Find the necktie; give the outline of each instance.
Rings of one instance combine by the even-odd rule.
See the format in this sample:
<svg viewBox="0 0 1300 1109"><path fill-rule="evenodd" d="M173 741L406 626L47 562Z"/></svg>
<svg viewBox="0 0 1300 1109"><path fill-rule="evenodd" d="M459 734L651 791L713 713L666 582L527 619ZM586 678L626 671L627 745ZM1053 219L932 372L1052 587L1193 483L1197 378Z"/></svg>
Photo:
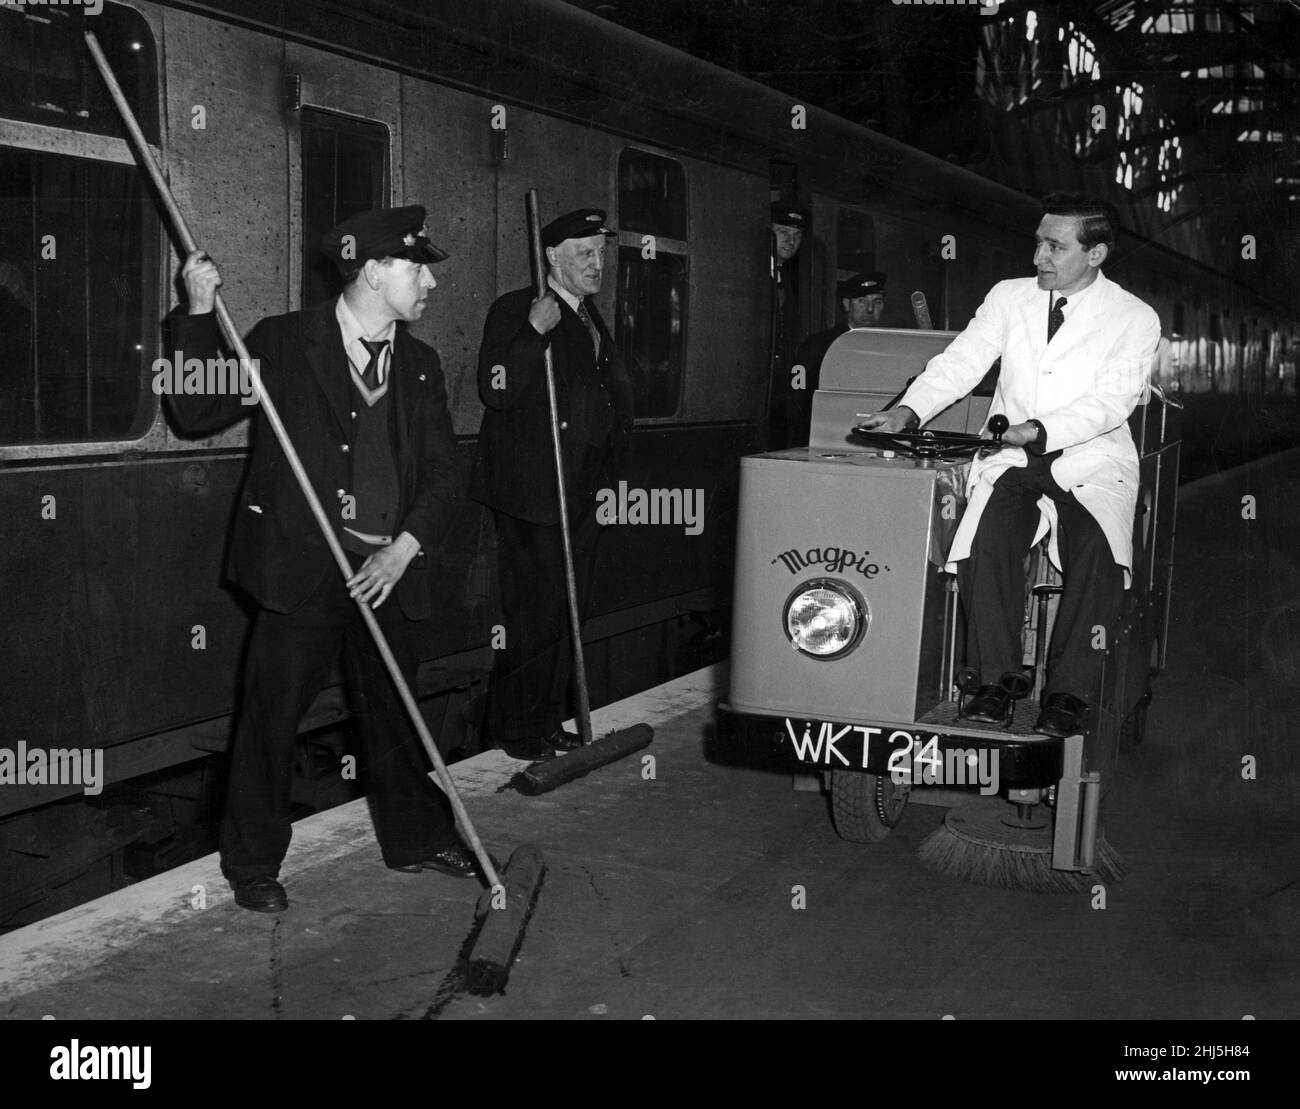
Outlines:
<svg viewBox="0 0 1300 1109"><path fill-rule="evenodd" d="M371 390L377 389L380 383L379 374L379 367L382 353L388 344L388 340L374 341L361 338L360 341L369 353L369 360L362 374L362 378L367 388Z"/></svg>
<svg viewBox="0 0 1300 1109"><path fill-rule="evenodd" d="M599 354L600 344L600 335L585 305L585 300L580 300L577 309L577 314L587 329L591 338L597 354Z"/></svg>
<svg viewBox="0 0 1300 1109"><path fill-rule="evenodd" d="M1049 343L1064 322L1063 306L1067 303L1067 298L1061 297L1056 300L1049 311L1048 330L1048 339Z"/></svg>

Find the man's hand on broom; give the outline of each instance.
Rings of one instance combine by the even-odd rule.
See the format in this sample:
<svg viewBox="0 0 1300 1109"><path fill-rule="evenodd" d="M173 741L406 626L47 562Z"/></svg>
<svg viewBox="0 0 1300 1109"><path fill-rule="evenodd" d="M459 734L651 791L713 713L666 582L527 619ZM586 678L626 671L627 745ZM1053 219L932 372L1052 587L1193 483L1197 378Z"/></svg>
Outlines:
<svg viewBox="0 0 1300 1109"><path fill-rule="evenodd" d="M419 542L408 532L403 532L397 539L368 557L362 566L347 582L350 596L356 600L369 603L376 610L389 596L411 561L419 551Z"/></svg>
<svg viewBox="0 0 1300 1109"><path fill-rule="evenodd" d="M188 313L192 315L205 314L213 310L217 290L223 283L218 269L205 251L197 250L188 255L180 274L185 284L189 304Z"/></svg>
<svg viewBox="0 0 1300 1109"><path fill-rule="evenodd" d="M541 335L546 335L558 324L561 318L561 312L555 296L549 292L534 300L530 307L528 319L532 327Z"/></svg>

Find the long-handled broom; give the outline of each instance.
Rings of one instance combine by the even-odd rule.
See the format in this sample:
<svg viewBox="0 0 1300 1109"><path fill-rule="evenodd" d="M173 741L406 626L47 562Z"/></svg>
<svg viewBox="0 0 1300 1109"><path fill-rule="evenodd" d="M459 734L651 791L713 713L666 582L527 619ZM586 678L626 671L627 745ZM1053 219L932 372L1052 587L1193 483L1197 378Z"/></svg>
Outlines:
<svg viewBox="0 0 1300 1109"><path fill-rule="evenodd" d="M609 733L598 740L593 739L567 500L552 349L548 343L544 353L550 425L556 477L575 683L577 695L577 718L582 746L562 757L532 764L513 778L510 785L528 796L542 794L647 746L653 739L653 730L648 724L639 724ZM527 212L532 254L534 284L538 298L548 293L536 189L527 192Z"/></svg>
<svg viewBox="0 0 1300 1109"><path fill-rule="evenodd" d="M462 836L473 851L489 884L477 905L478 933L468 958L468 984L476 993L494 992L503 988L546 869L540 848L525 844L515 851L499 875L472 824L451 777L369 604L358 599L358 607L434 768L436 777L452 808ZM248 373L265 416L278 441L329 548L345 579L352 577L351 567L270 396L263 390L261 377L219 292L214 305L222 331ZM151 178L185 257L198 247L93 32L85 32L87 44L134 145L139 161Z"/></svg>

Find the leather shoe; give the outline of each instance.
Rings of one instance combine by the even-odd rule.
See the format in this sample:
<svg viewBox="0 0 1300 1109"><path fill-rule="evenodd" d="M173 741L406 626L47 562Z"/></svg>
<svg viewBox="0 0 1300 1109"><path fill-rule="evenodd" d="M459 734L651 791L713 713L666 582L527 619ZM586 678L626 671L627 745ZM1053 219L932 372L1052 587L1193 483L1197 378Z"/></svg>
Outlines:
<svg viewBox="0 0 1300 1109"><path fill-rule="evenodd" d="M282 885L273 877L263 876L243 881L231 881L236 903L242 907L253 911L275 913L285 911L288 907L287 895Z"/></svg>
<svg viewBox="0 0 1300 1109"><path fill-rule="evenodd" d="M966 701L961 714L962 718L978 722L1001 725L1009 720L1013 696L1000 685L981 685L973 696Z"/></svg>
<svg viewBox="0 0 1300 1109"><path fill-rule="evenodd" d="M1082 732L1082 719L1088 708L1087 702L1078 697L1068 693L1052 693L1045 698L1040 714L1034 726L1034 732L1058 738L1065 738Z"/></svg>
<svg viewBox="0 0 1300 1109"><path fill-rule="evenodd" d="M499 743L500 749L512 758L530 762L540 761L553 758L556 752L548 737L537 736L511 741L503 741Z"/></svg>
<svg viewBox="0 0 1300 1109"><path fill-rule="evenodd" d="M580 735L567 731L561 726L548 736L545 741L558 751L572 751L582 746L582 740Z"/></svg>
<svg viewBox="0 0 1300 1109"><path fill-rule="evenodd" d="M425 858L414 863L388 868L405 873L420 873L427 870L432 870L452 877L461 878L475 877L479 872L478 864L473 852L464 844L455 844L444 848ZM500 873L501 865L497 859L489 854L494 868Z"/></svg>

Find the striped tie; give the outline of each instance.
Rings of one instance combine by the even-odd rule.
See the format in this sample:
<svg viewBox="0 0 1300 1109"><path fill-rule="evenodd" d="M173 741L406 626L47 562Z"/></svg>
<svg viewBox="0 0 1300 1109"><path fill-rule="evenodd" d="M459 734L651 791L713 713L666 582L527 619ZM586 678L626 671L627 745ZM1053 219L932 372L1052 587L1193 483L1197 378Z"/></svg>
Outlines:
<svg viewBox="0 0 1300 1109"><path fill-rule="evenodd" d="M376 390L380 384L379 373L379 368L383 351L388 345L388 340L372 341L361 337L360 341L369 353L369 360L361 375L368 390Z"/></svg>
<svg viewBox="0 0 1300 1109"><path fill-rule="evenodd" d="M597 355L599 354L600 346L600 335L585 305L585 300L580 300L578 304L577 313L587 329L592 340Z"/></svg>

